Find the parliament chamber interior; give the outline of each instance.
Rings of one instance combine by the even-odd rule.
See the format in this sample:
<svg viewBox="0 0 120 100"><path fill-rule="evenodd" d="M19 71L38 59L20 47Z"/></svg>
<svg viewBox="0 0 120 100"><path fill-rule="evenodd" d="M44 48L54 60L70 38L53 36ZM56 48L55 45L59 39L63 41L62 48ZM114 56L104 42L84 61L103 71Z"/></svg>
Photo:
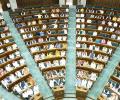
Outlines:
<svg viewBox="0 0 120 100"><path fill-rule="evenodd" d="M120 0L0 0L0 100L120 100Z"/></svg>

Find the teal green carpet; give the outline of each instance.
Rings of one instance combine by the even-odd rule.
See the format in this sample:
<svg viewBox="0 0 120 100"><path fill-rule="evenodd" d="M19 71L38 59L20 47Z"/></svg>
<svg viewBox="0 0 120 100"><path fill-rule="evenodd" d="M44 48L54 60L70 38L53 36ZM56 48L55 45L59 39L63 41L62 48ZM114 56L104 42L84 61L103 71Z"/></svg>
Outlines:
<svg viewBox="0 0 120 100"><path fill-rule="evenodd" d="M66 98L69 97L70 100L73 100L72 96L73 97L76 97L76 86L75 88L76 81L76 7L70 7L69 10L69 15L68 30L68 39L67 41L68 45L67 54L66 69L65 85L65 93L64 97L67 97L65 98L64 99L64 100L68 100ZM71 99L70 98L71 96Z"/></svg>
<svg viewBox="0 0 120 100"><path fill-rule="evenodd" d="M4 99L5 100L20 100L18 97L13 94L14 93L9 92L1 86L0 87L0 97L1 95Z"/></svg>
<svg viewBox="0 0 120 100"><path fill-rule="evenodd" d="M51 90L47 83L42 75L42 74L37 66L37 65L31 55L28 49L25 44L20 35L15 27L14 23L13 23L11 18L10 17L8 12L7 11L3 13L3 16L6 22L13 37L20 51L22 56L25 60L28 68L29 68L29 70L36 82L39 87L40 92L42 95L44 99L48 100L52 100L53 99L53 95ZM45 99L47 98L49 98L49 99Z"/></svg>
<svg viewBox="0 0 120 100"><path fill-rule="evenodd" d="M89 97L85 99L87 100L91 100L90 98L94 99L93 100L97 100L98 96L100 96L105 86L113 73L118 64L119 64L120 60L120 45L116 50L112 57L105 67L100 75L97 80L93 85L93 86L90 91L89 90L87 97Z"/></svg>

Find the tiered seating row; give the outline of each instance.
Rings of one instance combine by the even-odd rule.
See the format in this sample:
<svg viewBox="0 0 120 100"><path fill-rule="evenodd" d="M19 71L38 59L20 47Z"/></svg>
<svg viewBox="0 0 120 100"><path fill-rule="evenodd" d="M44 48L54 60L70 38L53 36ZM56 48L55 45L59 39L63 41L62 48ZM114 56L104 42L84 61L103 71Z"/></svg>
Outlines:
<svg viewBox="0 0 120 100"><path fill-rule="evenodd" d="M35 82L33 78L32 79L32 75L29 73L29 69L27 67L26 62L21 55L20 51L19 51L18 47L14 41L14 40L5 21L4 22L4 23L2 22L0 29L1 29L0 36L0 52L1 50L0 55L0 81L3 87L7 89L8 91L12 91L15 94L19 95L20 97L25 99L26 98L33 98L34 100L35 95L39 95L39 96L41 99L40 94L38 87ZM31 93L29 94L25 94L29 92L31 91ZM4 20L3 18L1 19ZM1 88L2 90L2 87Z"/></svg>
<svg viewBox="0 0 120 100"><path fill-rule="evenodd" d="M46 70L52 67L56 67L65 66L66 62L66 58L67 42L67 36L68 30L67 32L68 24L68 13L69 9L67 8L55 8L54 7L52 12L46 13L48 9L45 9L45 13L41 13L40 11L36 12L36 14L30 15L32 14L28 13L18 18L21 20L17 21L18 17L19 16L15 16L14 15L13 20L25 43L28 47L34 59L41 71ZM50 87L59 86L61 83L61 86L64 86L64 76L63 79L56 77L54 80L54 75L52 79L52 77L48 80L47 73L47 72L57 76L59 75L61 71L60 72L56 70L52 71L50 71L48 70L45 74L43 71L43 74L48 81L48 82ZM58 9L60 10L64 10L64 12L62 13L58 13ZM55 9L55 12L54 10Z"/></svg>
<svg viewBox="0 0 120 100"><path fill-rule="evenodd" d="M80 41L80 45L78 41L77 44L77 48L81 46L83 50L83 51L77 54L81 56L84 58L84 57L88 57L92 59L98 59L102 61L103 61L103 65L98 68L94 62L91 63L91 64L93 63L92 68L96 68L102 72L106 69L107 66L105 66L112 56L116 49L119 45L119 25L119 19L117 15L118 14L119 16L119 11L112 11L100 9L88 8L90 9L84 8L80 9L78 9L78 13L76 15L77 19L77 23L76 28L77 26L77 33L78 35L77 40ZM97 81L95 82L96 84L92 86L92 83L89 83L90 87L91 85L92 87L91 90L92 92L89 91L88 93L88 97L91 96L91 98L96 99L95 96L97 97L99 95L95 94L94 94L96 87L98 86L97 82L98 83L100 83L99 85L99 86L102 86L103 87L104 85L100 85L101 84L103 83L103 81L100 82L99 80L102 75L101 73ZM84 45L86 44L86 42L92 43L92 45L90 46ZM84 48L87 49L89 48L91 51L89 54L88 51L84 50ZM89 66L90 65L89 62L85 62L85 65ZM103 90L98 88L97 87L98 91L99 91ZM102 46L107 46L106 48L108 49L104 50L106 49ZM98 50L99 52L99 53L94 51ZM111 71L110 70L106 70L106 72L107 74L107 71ZM81 43L84 44L83 47L81 44ZM98 44L99 46L98 48L96 47ZM110 66L111 68L109 69L112 69L112 67ZM104 81L105 83L105 79L103 79ZM105 75L104 72L103 74ZM97 45L95 46L93 45ZM104 55L103 53L104 51ZM114 68L113 69L114 71Z"/></svg>
<svg viewBox="0 0 120 100"><path fill-rule="evenodd" d="M103 91L103 94L101 95L103 95L107 98L115 100L118 100L120 96L120 90L119 92L120 88L120 85L119 87L120 79L119 78L120 74L119 76L120 72L119 63L118 65L114 71L113 75L111 77L105 87Z"/></svg>
<svg viewBox="0 0 120 100"><path fill-rule="evenodd" d="M68 15L69 9L67 8L41 8L39 9L27 9L21 10L18 12L12 17L16 27L21 34L20 34L32 55L38 65L38 66L48 81L49 85L53 88L55 86L64 86L65 82L65 72L66 60L67 42L66 40L69 38L67 34L68 32L68 26L72 27L72 23L68 25ZM93 88L94 90L94 81L96 84L96 80L102 75L100 73L104 71L107 67L108 66L106 66L110 59L112 59L113 53L115 53L116 49L119 45L120 41L119 29L120 25L119 26L120 20L119 15L120 15L119 11L115 10L107 10L99 8L100 9L92 8L77 8L76 21L76 38L77 42L76 43L76 62L77 74L76 87L78 87L88 91L88 90ZM114 80L119 80L114 77L111 78Z"/></svg>

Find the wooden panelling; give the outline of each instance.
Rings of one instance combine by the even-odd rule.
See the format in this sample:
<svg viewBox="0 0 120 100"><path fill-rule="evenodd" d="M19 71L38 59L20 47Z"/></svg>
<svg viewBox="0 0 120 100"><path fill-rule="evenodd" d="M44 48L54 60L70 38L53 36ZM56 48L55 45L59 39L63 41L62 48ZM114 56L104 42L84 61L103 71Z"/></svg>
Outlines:
<svg viewBox="0 0 120 100"><path fill-rule="evenodd" d="M0 0L1 3L4 10L7 10L7 3L10 1L8 0Z"/></svg>
<svg viewBox="0 0 120 100"><path fill-rule="evenodd" d="M99 6L111 8L120 8L120 0L87 0L87 5Z"/></svg>
<svg viewBox="0 0 120 100"><path fill-rule="evenodd" d="M20 8L25 7L29 7L42 6L50 5L59 4L59 0L17 0L18 7Z"/></svg>
<svg viewBox="0 0 120 100"><path fill-rule="evenodd" d="M50 5L54 5L59 4L59 0L16 0L17 2L18 8L29 7L41 6L45 6L48 5L49 6ZM7 10L7 3L9 3L9 0L0 0L0 1L2 4L4 10Z"/></svg>

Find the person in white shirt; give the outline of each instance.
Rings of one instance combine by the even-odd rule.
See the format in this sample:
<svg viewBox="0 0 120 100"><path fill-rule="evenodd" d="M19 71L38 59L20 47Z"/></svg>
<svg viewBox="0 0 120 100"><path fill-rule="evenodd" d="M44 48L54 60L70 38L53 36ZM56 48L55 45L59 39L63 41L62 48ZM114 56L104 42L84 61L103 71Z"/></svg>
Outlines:
<svg viewBox="0 0 120 100"><path fill-rule="evenodd" d="M20 66L18 62L17 61L13 61L12 64L14 67L19 67Z"/></svg>
<svg viewBox="0 0 120 100"><path fill-rule="evenodd" d="M85 28L85 24L81 24L80 28Z"/></svg>
<svg viewBox="0 0 120 100"><path fill-rule="evenodd" d="M77 23L76 28L80 28L80 24L78 24Z"/></svg>
<svg viewBox="0 0 120 100"><path fill-rule="evenodd" d="M55 29L56 28L59 26L57 24L53 24Z"/></svg>
<svg viewBox="0 0 120 100"><path fill-rule="evenodd" d="M63 29L65 35L66 34L68 33L66 29Z"/></svg>
<svg viewBox="0 0 120 100"><path fill-rule="evenodd" d="M17 45L15 44L12 45L13 50L17 49Z"/></svg>
<svg viewBox="0 0 120 100"><path fill-rule="evenodd" d="M97 32L95 30L93 33L93 36L97 36Z"/></svg>
<svg viewBox="0 0 120 100"><path fill-rule="evenodd" d="M16 51L15 54L18 58L19 57L21 56L19 51Z"/></svg>
<svg viewBox="0 0 120 100"><path fill-rule="evenodd" d="M88 19L87 22L88 23L92 23L92 20Z"/></svg>
<svg viewBox="0 0 120 100"><path fill-rule="evenodd" d="M62 38L63 41L66 41L67 39L66 35L65 37L64 35Z"/></svg>
<svg viewBox="0 0 120 100"><path fill-rule="evenodd" d="M18 79L17 78L14 74L10 74L10 76L9 77L12 82L14 82Z"/></svg>
<svg viewBox="0 0 120 100"><path fill-rule="evenodd" d="M81 34L84 35L86 34L86 31L85 30L81 30Z"/></svg>
<svg viewBox="0 0 120 100"><path fill-rule="evenodd" d="M102 55L100 54L97 55L97 60L98 60L102 61L103 59Z"/></svg>
<svg viewBox="0 0 120 100"><path fill-rule="evenodd" d="M104 14L104 10L99 10L100 12L100 14Z"/></svg>
<svg viewBox="0 0 120 100"><path fill-rule="evenodd" d="M51 67L52 65L50 61L46 61L46 65L47 67Z"/></svg>
<svg viewBox="0 0 120 100"><path fill-rule="evenodd" d="M83 39L80 37L81 36L77 37L77 41L81 41Z"/></svg>
<svg viewBox="0 0 120 100"><path fill-rule="evenodd" d="M40 59L45 59L46 55L45 57L45 53L43 53L40 55Z"/></svg>
<svg viewBox="0 0 120 100"><path fill-rule="evenodd" d="M65 66L66 61L63 57L60 61L60 65L62 66Z"/></svg>
<svg viewBox="0 0 120 100"><path fill-rule="evenodd" d="M88 80L86 88L87 86L88 90L90 87L91 89L91 87L93 83L93 81L89 80Z"/></svg>
<svg viewBox="0 0 120 100"><path fill-rule="evenodd" d="M107 44L107 45L112 46L111 40L110 42L108 39Z"/></svg>
<svg viewBox="0 0 120 100"><path fill-rule="evenodd" d="M9 81L10 80L5 79L4 78L1 82L3 86L7 89L8 89Z"/></svg>
<svg viewBox="0 0 120 100"><path fill-rule="evenodd" d="M2 49L4 48L0 49L0 53L4 53L4 49Z"/></svg>
<svg viewBox="0 0 120 100"><path fill-rule="evenodd" d="M26 31L22 28L18 31L20 31L20 33L24 33Z"/></svg>
<svg viewBox="0 0 120 100"><path fill-rule="evenodd" d="M90 67L91 65L91 68L95 69L96 67L96 63L93 61L92 60Z"/></svg>
<svg viewBox="0 0 120 100"><path fill-rule="evenodd" d="M112 49L110 49L112 48L108 49L108 54L112 54Z"/></svg>
<svg viewBox="0 0 120 100"><path fill-rule="evenodd" d="M61 36L57 36L58 41L62 41L62 37Z"/></svg>
<svg viewBox="0 0 120 100"><path fill-rule="evenodd" d="M27 35L25 34L22 35L23 39L27 39Z"/></svg>
<svg viewBox="0 0 120 100"><path fill-rule="evenodd" d="M52 12L51 17L56 17L54 13L53 14Z"/></svg>
<svg viewBox="0 0 120 100"><path fill-rule="evenodd" d="M97 68L95 69L102 70L104 66L103 64L102 64L97 64Z"/></svg>
<svg viewBox="0 0 120 100"><path fill-rule="evenodd" d="M16 70L15 75L19 78L23 77L23 70L19 70L21 71L17 71Z"/></svg>
<svg viewBox="0 0 120 100"><path fill-rule="evenodd" d="M103 30L103 27L102 26L98 26L98 30Z"/></svg>
<svg viewBox="0 0 120 100"><path fill-rule="evenodd" d="M108 56L104 56L103 61L106 62L108 61L109 57Z"/></svg>
<svg viewBox="0 0 120 100"><path fill-rule="evenodd" d="M59 61L58 60L54 60L53 62L53 66L59 66Z"/></svg>
<svg viewBox="0 0 120 100"><path fill-rule="evenodd" d="M50 44L49 47L49 49L54 49L54 44Z"/></svg>
<svg viewBox="0 0 120 100"><path fill-rule="evenodd" d="M89 48L91 50L93 50L94 46L95 45L90 45Z"/></svg>
<svg viewBox="0 0 120 100"><path fill-rule="evenodd" d="M82 49L87 49L87 44L83 43L82 45Z"/></svg>
<svg viewBox="0 0 120 100"><path fill-rule="evenodd" d="M38 65L41 70L45 68L44 62L40 62L42 63L38 63Z"/></svg>
<svg viewBox="0 0 120 100"><path fill-rule="evenodd" d="M76 44L76 48L80 48L80 43L78 41Z"/></svg>
<svg viewBox="0 0 120 100"><path fill-rule="evenodd" d="M27 91L26 91L22 93L22 97L25 99L29 100L29 93L28 95Z"/></svg>
<svg viewBox="0 0 120 100"><path fill-rule="evenodd" d="M120 40L120 36L119 37L118 35L117 40Z"/></svg>
<svg viewBox="0 0 120 100"><path fill-rule="evenodd" d="M112 33L111 38L115 39L117 37L115 36L117 35L113 34Z"/></svg>
<svg viewBox="0 0 120 100"><path fill-rule="evenodd" d="M31 22L27 22L27 25L30 26L31 24Z"/></svg>
<svg viewBox="0 0 120 100"><path fill-rule="evenodd" d="M95 73L91 73L90 77L90 81L91 80L95 81L97 79L97 75Z"/></svg>
<svg viewBox="0 0 120 100"><path fill-rule="evenodd" d="M87 80L86 79L82 79L81 86L81 87L86 88L87 86Z"/></svg>
<svg viewBox="0 0 120 100"><path fill-rule="evenodd" d="M84 20L86 19L82 18L81 17L80 22L84 23L86 21Z"/></svg>
<svg viewBox="0 0 120 100"><path fill-rule="evenodd" d="M36 51L35 48L36 47L31 47L30 50L31 53L34 53Z"/></svg>
<svg viewBox="0 0 120 100"><path fill-rule="evenodd" d="M80 78L77 77L77 81L76 79L77 83L76 81L76 86L80 87L81 86L81 82L82 82Z"/></svg>
<svg viewBox="0 0 120 100"><path fill-rule="evenodd" d="M3 45L2 41L1 43L0 41L0 46Z"/></svg>
<svg viewBox="0 0 120 100"><path fill-rule="evenodd" d="M31 99L29 98L33 96L33 94L34 94L32 89L30 88L26 91L29 99Z"/></svg>
<svg viewBox="0 0 120 100"><path fill-rule="evenodd" d="M116 22L114 22L113 25L113 27L118 27L118 23Z"/></svg>
<svg viewBox="0 0 120 100"><path fill-rule="evenodd" d="M22 89L20 88L18 84L13 87L13 91L18 93L19 94L23 93L22 92Z"/></svg>
<svg viewBox="0 0 120 100"><path fill-rule="evenodd" d="M63 57L67 54L66 53L65 51L61 51L60 53L61 57Z"/></svg>
<svg viewBox="0 0 120 100"><path fill-rule="evenodd" d="M110 20L108 23L108 26L112 26L112 22Z"/></svg>
<svg viewBox="0 0 120 100"><path fill-rule="evenodd" d="M108 49L107 47L103 47L102 50L103 52L107 53Z"/></svg>
<svg viewBox="0 0 120 100"><path fill-rule="evenodd" d="M104 19L101 24L105 25L106 23L106 21Z"/></svg>
<svg viewBox="0 0 120 100"><path fill-rule="evenodd" d="M82 37L82 41L87 41L86 37Z"/></svg>
<svg viewBox="0 0 120 100"><path fill-rule="evenodd" d="M48 14L45 14L45 18L49 18Z"/></svg>
<svg viewBox="0 0 120 100"><path fill-rule="evenodd" d="M66 12L69 12L69 10L70 9L66 8Z"/></svg>
<svg viewBox="0 0 120 100"><path fill-rule="evenodd" d="M8 64L7 66L6 64L5 70L9 72L13 70L13 66L12 68L10 64Z"/></svg>
<svg viewBox="0 0 120 100"><path fill-rule="evenodd" d="M84 14L80 14L80 17L84 17L85 15Z"/></svg>
<svg viewBox="0 0 120 100"><path fill-rule="evenodd" d="M0 1L0 13L4 12L3 11L2 3Z"/></svg>
<svg viewBox="0 0 120 100"><path fill-rule="evenodd" d="M0 34L2 38L6 37L6 35L1 33L2 34Z"/></svg>
<svg viewBox="0 0 120 100"><path fill-rule="evenodd" d="M48 26L44 24L42 27L42 29L46 29L47 27Z"/></svg>
<svg viewBox="0 0 120 100"><path fill-rule="evenodd" d="M111 29L110 27L110 32L116 31L114 30L116 29L112 27Z"/></svg>
<svg viewBox="0 0 120 100"><path fill-rule="evenodd" d="M86 57L85 58L87 57L87 52L85 51L82 52L82 57Z"/></svg>
<svg viewBox="0 0 120 100"><path fill-rule="evenodd" d="M5 39L4 41L3 39L4 44L9 43L9 39Z"/></svg>
<svg viewBox="0 0 120 100"><path fill-rule="evenodd" d="M80 22L80 18L78 18L77 17L76 22Z"/></svg>
<svg viewBox="0 0 120 100"><path fill-rule="evenodd" d="M38 23L35 21L36 20L32 21L32 25L36 25Z"/></svg>
<svg viewBox="0 0 120 100"><path fill-rule="evenodd" d="M49 84L52 89L54 86L54 81L56 80L52 79L49 81Z"/></svg>
<svg viewBox="0 0 120 100"><path fill-rule="evenodd" d="M91 14L90 17L91 18L95 18L95 15Z"/></svg>
<svg viewBox="0 0 120 100"><path fill-rule="evenodd" d="M10 54L9 57L10 59L14 59L15 57L15 55L14 54Z"/></svg>
<svg viewBox="0 0 120 100"><path fill-rule="evenodd" d="M78 57L81 57L82 56L82 52L80 51L78 51L77 54Z"/></svg>
<svg viewBox="0 0 120 100"><path fill-rule="evenodd" d="M40 59L39 55L37 53L35 56L34 54L34 58L36 62Z"/></svg>
<svg viewBox="0 0 120 100"><path fill-rule="evenodd" d="M39 89L37 85L36 84L33 88L34 94L35 95L39 93L40 93Z"/></svg>
<svg viewBox="0 0 120 100"><path fill-rule="evenodd" d="M89 37L88 40L88 42L93 42L93 38L91 37Z"/></svg>
<svg viewBox="0 0 120 100"><path fill-rule="evenodd" d="M25 60L24 59L20 59L19 62L20 62L20 66L26 65L25 64Z"/></svg>

